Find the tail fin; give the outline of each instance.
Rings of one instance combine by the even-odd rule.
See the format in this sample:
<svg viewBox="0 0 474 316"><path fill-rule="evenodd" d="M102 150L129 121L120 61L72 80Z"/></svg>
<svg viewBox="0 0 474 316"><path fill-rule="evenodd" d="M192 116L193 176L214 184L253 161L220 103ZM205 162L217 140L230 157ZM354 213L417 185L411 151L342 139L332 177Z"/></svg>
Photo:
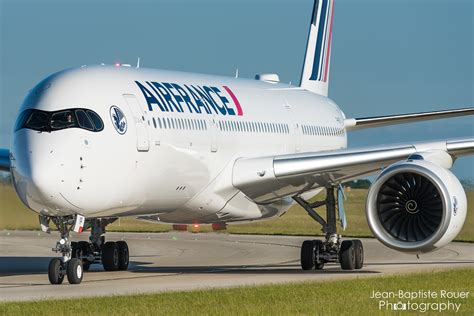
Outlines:
<svg viewBox="0 0 474 316"><path fill-rule="evenodd" d="M305 89L312 92L327 96L328 92L329 70L331 51L331 43L334 6L334 0L314 0L314 4L312 18L307 45L300 86Z"/></svg>

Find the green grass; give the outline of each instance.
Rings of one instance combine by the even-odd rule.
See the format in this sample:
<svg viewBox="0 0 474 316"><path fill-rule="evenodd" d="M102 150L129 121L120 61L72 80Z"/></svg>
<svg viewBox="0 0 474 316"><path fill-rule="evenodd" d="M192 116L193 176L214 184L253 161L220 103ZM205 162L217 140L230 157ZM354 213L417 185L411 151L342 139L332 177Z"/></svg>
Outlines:
<svg viewBox="0 0 474 316"><path fill-rule="evenodd" d="M398 313L388 310L379 310L378 299L369 298L373 291L393 291L398 293L399 290L414 292L421 290L437 292L444 290L453 292L470 291L468 299L450 299L451 303L461 303L458 315L474 315L474 282L474 269L457 269L443 272L432 272L384 277L364 278L340 281L310 282L293 284L246 287L155 294L72 299L68 300L0 303L0 315L51 315L51 313L62 315L203 315L211 315L397 315ZM411 303L440 303L448 299L413 299ZM452 311L447 312L430 311L423 314L428 315L456 314ZM403 312L403 315L415 315L415 312ZM388 301L395 303L399 301L398 297Z"/></svg>
<svg viewBox="0 0 474 316"><path fill-rule="evenodd" d="M227 231L230 233L251 234L309 235L321 234L320 225L310 218L300 206L293 206L285 215L276 219L246 224L235 224L229 225ZM0 229L15 230L35 230L39 229L37 214L24 207L10 186L0 185ZM346 192L347 199L345 206L348 223L348 228L342 235L364 237L372 235L367 225L365 214L365 208L366 190L357 189ZM110 231L156 232L168 231L172 229L171 225L150 223L136 220L132 218L122 218L106 228ZM468 198L468 215L462 231L455 240L464 241L474 241L474 190L466 193ZM210 225L201 225L200 231L210 231ZM325 215L325 208L321 207L318 211ZM314 199L325 199L323 193Z"/></svg>

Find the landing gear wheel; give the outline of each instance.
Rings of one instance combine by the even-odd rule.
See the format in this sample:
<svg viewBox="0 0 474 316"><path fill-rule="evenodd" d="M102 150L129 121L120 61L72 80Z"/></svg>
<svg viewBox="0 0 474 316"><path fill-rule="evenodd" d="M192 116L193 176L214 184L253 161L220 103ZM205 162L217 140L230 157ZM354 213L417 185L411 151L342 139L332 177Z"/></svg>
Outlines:
<svg viewBox="0 0 474 316"><path fill-rule="evenodd" d="M67 277L70 284L80 284L82 280L83 276L83 269L82 262L80 259L76 258L72 258L67 264Z"/></svg>
<svg viewBox="0 0 474 316"><path fill-rule="evenodd" d="M356 239L357 240L353 240L353 244L355 249L355 269L360 269L363 267L364 259L364 253L363 246L361 241Z"/></svg>
<svg viewBox="0 0 474 316"><path fill-rule="evenodd" d="M304 241L301 247L301 266L303 270L310 270L314 267L315 257L315 243L311 240L308 240Z"/></svg>
<svg viewBox="0 0 474 316"><path fill-rule="evenodd" d="M314 266L316 270L322 270L325 264L320 257L323 252L323 242L320 240L313 240L313 244L315 245L315 253Z"/></svg>
<svg viewBox="0 0 474 316"><path fill-rule="evenodd" d="M119 267L119 250L117 246L117 243L113 242L107 242L103 245L101 257L104 270L109 271L117 271Z"/></svg>
<svg viewBox="0 0 474 316"><path fill-rule="evenodd" d="M62 283L64 279L64 274L63 270L62 261L58 258L52 258L49 264L48 273L48 277L51 284L62 284Z"/></svg>
<svg viewBox="0 0 474 316"><path fill-rule="evenodd" d="M340 264L342 269L345 270L352 270L355 268L356 264L356 260L355 249L354 244L352 240L346 240L341 243L341 245L339 254Z"/></svg>
<svg viewBox="0 0 474 316"><path fill-rule="evenodd" d="M127 270L129 263L129 249L127 243L124 241L119 241L117 242L116 242L118 249L118 270Z"/></svg>

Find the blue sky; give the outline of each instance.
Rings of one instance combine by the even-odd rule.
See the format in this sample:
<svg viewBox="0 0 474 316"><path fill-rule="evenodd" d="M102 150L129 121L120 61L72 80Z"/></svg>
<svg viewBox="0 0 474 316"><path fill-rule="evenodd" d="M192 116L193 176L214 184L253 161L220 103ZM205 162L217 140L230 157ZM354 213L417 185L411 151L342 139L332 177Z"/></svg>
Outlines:
<svg viewBox="0 0 474 316"><path fill-rule="evenodd" d="M28 90L46 76L61 69L88 64L123 62L134 64L140 55L142 66L233 76L237 67L241 77L253 78L256 73L272 72L279 73L281 81L299 83L313 0L237 0L99 1L48 1L0 0L0 147L8 147L12 128L17 110ZM474 106L474 21L474 1L468 0L336 0L330 87L330 95L350 117L371 116ZM355 132L349 137L351 147L418 140L474 136L474 117L464 118L404 125ZM453 172L461 178L474 178L474 158L464 158L457 161Z"/></svg>

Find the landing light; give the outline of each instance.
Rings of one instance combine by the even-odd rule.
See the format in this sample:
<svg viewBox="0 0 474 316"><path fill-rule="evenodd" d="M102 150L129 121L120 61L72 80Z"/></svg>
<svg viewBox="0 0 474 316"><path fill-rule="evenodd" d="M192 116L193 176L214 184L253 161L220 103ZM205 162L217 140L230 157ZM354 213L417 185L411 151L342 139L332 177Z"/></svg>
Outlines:
<svg viewBox="0 0 474 316"><path fill-rule="evenodd" d="M193 233L197 233L200 232L200 224L193 224L192 227L192 231Z"/></svg>

